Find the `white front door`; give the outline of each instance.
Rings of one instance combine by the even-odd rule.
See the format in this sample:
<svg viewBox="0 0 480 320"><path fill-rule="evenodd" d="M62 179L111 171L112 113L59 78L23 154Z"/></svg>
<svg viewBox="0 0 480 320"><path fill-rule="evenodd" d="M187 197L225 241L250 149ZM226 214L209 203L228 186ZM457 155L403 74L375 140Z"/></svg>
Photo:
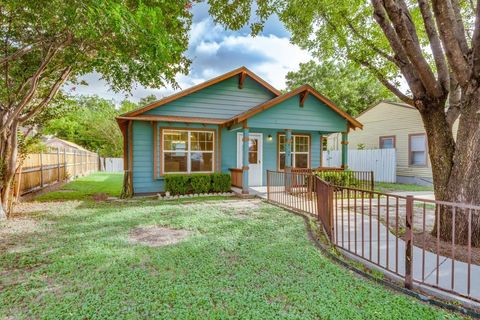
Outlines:
<svg viewBox="0 0 480 320"><path fill-rule="evenodd" d="M249 157L248 155L249 162L249 186L262 186L263 179L262 168L263 146L263 133L249 133ZM237 133L237 168L242 168L243 150L243 144L242 140L243 136L243 133Z"/></svg>

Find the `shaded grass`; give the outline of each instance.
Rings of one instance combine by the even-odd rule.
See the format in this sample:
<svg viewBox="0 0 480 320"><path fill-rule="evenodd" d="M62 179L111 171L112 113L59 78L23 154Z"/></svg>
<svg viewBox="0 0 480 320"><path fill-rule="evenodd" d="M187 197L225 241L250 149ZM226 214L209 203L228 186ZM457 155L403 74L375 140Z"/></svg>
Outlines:
<svg viewBox="0 0 480 320"><path fill-rule="evenodd" d="M390 183L379 182L375 182L375 191L380 192L386 192L407 191L433 191L433 187L425 186L421 186L412 184Z"/></svg>
<svg viewBox="0 0 480 320"><path fill-rule="evenodd" d="M38 222L38 231L12 236L0 245L0 315L16 318L62 319L66 318L129 319L162 318L189 319L217 318L260 319L448 319L457 316L421 303L409 297L389 291L379 285L363 280L334 264L320 253L308 239L303 219L277 207L255 200L194 198L175 201L161 201L145 199L120 202L69 201L52 204L48 209L30 214L30 218ZM128 234L134 227L156 225L189 230L193 234L181 243L165 247L155 248L128 243Z"/></svg>
<svg viewBox="0 0 480 320"><path fill-rule="evenodd" d="M56 191L47 193L36 198L39 201L75 200L83 200L90 199L93 194L100 193L105 193L111 196L119 196L121 192L121 188L123 180L123 173L94 173L87 176L79 178L65 185L60 189Z"/></svg>

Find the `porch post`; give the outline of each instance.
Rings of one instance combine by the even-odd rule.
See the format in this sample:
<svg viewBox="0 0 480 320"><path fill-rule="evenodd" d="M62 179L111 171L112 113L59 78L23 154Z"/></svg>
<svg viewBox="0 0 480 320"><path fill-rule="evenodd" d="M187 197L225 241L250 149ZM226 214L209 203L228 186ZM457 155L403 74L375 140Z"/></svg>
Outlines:
<svg viewBox="0 0 480 320"><path fill-rule="evenodd" d="M341 133L342 139L341 143L342 151L342 162L341 166L343 169L347 169L348 167L348 131Z"/></svg>
<svg viewBox="0 0 480 320"><path fill-rule="evenodd" d="M320 158L319 167L323 167L323 134L321 134L319 135L320 143ZM312 166L313 168L313 165Z"/></svg>
<svg viewBox="0 0 480 320"><path fill-rule="evenodd" d="M291 157L292 139L292 133L291 129L286 129L285 140L285 171L290 173L292 165Z"/></svg>
<svg viewBox="0 0 480 320"><path fill-rule="evenodd" d="M248 127L244 127L243 130L243 137L242 141L243 143L242 148L243 146L242 153L242 192L243 194L247 194L249 193L248 188L249 183L248 179L249 161L249 131Z"/></svg>

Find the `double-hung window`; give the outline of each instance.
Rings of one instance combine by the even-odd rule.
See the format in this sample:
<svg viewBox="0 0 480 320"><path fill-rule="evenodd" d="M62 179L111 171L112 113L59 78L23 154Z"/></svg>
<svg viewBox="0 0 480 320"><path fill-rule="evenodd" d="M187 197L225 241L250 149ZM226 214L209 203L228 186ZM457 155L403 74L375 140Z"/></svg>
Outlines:
<svg viewBox="0 0 480 320"><path fill-rule="evenodd" d="M165 129L162 132L162 163L163 173L208 173L214 171L214 153L215 135L214 131L198 130L187 130Z"/></svg>
<svg viewBox="0 0 480 320"><path fill-rule="evenodd" d="M412 166L427 166L427 143L425 134L410 134L409 137L409 164Z"/></svg>
<svg viewBox="0 0 480 320"><path fill-rule="evenodd" d="M305 135L295 134L292 136L293 142L292 140L291 154L292 159L291 163L294 168L309 168L310 166L309 162L310 156L310 135ZM279 169L284 171L285 165L285 150L286 136L282 133L279 137L279 151L278 155Z"/></svg>

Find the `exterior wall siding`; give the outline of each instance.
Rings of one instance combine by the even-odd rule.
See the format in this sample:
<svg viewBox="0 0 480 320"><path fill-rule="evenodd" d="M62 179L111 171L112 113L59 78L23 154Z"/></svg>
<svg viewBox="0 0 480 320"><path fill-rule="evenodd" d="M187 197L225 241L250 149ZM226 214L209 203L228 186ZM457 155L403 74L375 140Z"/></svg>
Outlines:
<svg viewBox="0 0 480 320"><path fill-rule="evenodd" d="M168 116L199 117L221 119L228 119L257 105L272 99L275 95L264 87L249 77L245 78L242 90L238 88L238 77L233 77L181 98L164 105L145 112L145 114Z"/></svg>
<svg viewBox="0 0 480 320"><path fill-rule="evenodd" d="M270 108L255 115L248 119L248 126L252 128L269 128L271 129L286 128L294 130L304 130L319 131L327 133L345 131L347 128L347 120L342 117L318 99L312 96L308 96L305 101L303 107L299 107L299 96L294 96Z"/></svg>
<svg viewBox="0 0 480 320"><path fill-rule="evenodd" d="M135 194L154 193L164 191L164 177L159 175L162 164L162 160L160 154L160 147L157 148L157 169L158 171L157 178L154 177L154 172L153 159L154 155L153 140L153 128L151 122L141 121L134 121L133 126L133 186ZM216 145L216 167L220 168L218 153L219 138L218 133L218 127L214 125L191 124L177 123L157 122L158 144L160 144L160 128L173 128L192 129L194 128L211 129L215 131Z"/></svg>
<svg viewBox="0 0 480 320"><path fill-rule="evenodd" d="M267 179L266 171L270 170L274 171L279 170L277 163L277 156L278 152L277 148L278 144L278 133L285 133L283 129L274 129L250 128L250 134L255 133L263 133L263 141L262 176L263 184L266 185ZM240 130L234 130L230 131L224 127L221 134L222 136L222 172L229 172L229 168L237 168L237 133L242 131ZM295 130L293 134L310 134L311 142L310 168L320 167L320 133L315 131ZM272 135L272 140L268 141L268 135Z"/></svg>
<svg viewBox="0 0 480 320"><path fill-rule="evenodd" d="M386 102L382 102L358 117L356 119L364 124L364 130L350 131L349 136L349 149L357 149L359 144L364 144L366 149L379 149L380 136L395 136L397 156L397 176L431 180L432 176L430 160L427 160L427 166L413 166L409 165L409 134L425 133L425 131L421 117L419 113L416 109L406 106L402 106ZM339 150L341 138L339 134L333 134L328 137L328 149ZM458 120L453 127L453 132L455 137L458 127Z"/></svg>

